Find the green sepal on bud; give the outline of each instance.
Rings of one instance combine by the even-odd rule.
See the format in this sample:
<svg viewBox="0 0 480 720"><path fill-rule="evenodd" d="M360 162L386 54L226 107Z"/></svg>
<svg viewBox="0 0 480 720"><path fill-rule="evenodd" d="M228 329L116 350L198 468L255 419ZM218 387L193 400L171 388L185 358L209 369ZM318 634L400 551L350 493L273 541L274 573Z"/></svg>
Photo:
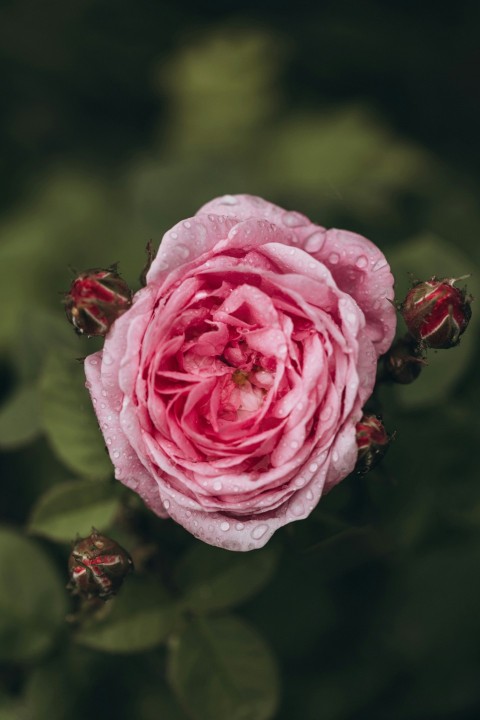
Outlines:
<svg viewBox="0 0 480 720"><path fill-rule="evenodd" d="M399 338L394 342L390 349L383 357L383 370L384 374L382 380L389 380L401 384L409 384L415 381L421 373L423 366L427 364L421 344L408 333L405 337Z"/></svg>

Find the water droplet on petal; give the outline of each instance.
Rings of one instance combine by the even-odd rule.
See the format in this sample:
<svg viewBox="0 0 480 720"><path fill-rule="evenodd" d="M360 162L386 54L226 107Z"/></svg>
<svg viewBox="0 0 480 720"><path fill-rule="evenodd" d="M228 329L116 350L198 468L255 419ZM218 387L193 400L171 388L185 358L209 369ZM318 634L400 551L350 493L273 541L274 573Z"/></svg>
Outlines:
<svg viewBox="0 0 480 720"><path fill-rule="evenodd" d="M332 252L329 256L328 261L333 265L337 264L339 261L340 257L338 253Z"/></svg>
<svg viewBox="0 0 480 720"><path fill-rule="evenodd" d="M219 481L215 481L213 485L213 489L216 491L221 491L222 489L222 483Z"/></svg>
<svg viewBox="0 0 480 720"><path fill-rule="evenodd" d="M335 464L338 461L339 457L339 455L337 451L333 451L332 455L332 459Z"/></svg>
<svg viewBox="0 0 480 720"><path fill-rule="evenodd" d="M186 245L180 244L178 245L177 246L177 250L181 257L185 259L190 255L190 250Z"/></svg>
<svg viewBox="0 0 480 720"><path fill-rule="evenodd" d="M182 224L184 224L184 227L188 229L191 228L191 223L190 221L186 221Z"/></svg>
<svg viewBox="0 0 480 720"><path fill-rule="evenodd" d="M251 534L252 538L258 540L262 538L268 530L268 525L264 524L262 524L257 526L252 530Z"/></svg>
<svg viewBox="0 0 480 720"><path fill-rule="evenodd" d="M321 231L316 231L306 239L304 246L305 251L313 253L318 252L322 248L325 241L325 233Z"/></svg>
<svg viewBox="0 0 480 720"><path fill-rule="evenodd" d="M325 406L327 407L324 407L320 414L320 419L325 422L329 420L333 413L333 408L329 406Z"/></svg>
<svg viewBox="0 0 480 720"><path fill-rule="evenodd" d="M239 523L236 523L235 527L237 531L241 531L243 530L245 526L242 522L237 522Z"/></svg>
<svg viewBox="0 0 480 720"><path fill-rule="evenodd" d="M295 212L288 212L284 214L283 219L284 224L289 227L297 227L304 226L309 224L309 220L304 216L299 213Z"/></svg>
<svg viewBox="0 0 480 720"><path fill-rule="evenodd" d="M167 499L163 501L163 505L166 511L167 510L170 508L170 501Z"/></svg>
<svg viewBox="0 0 480 720"><path fill-rule="evenodd" d="M113 451L113 458L115 459L119 459L120 457L120 453L119 451L115 451L114 453Z"/></svg>
<svg viewBox="0 0 480 720"><path fill-rule="evenodd" d="M176 232L171 232L170 235L172 239L176 240L178 237L178 233Z"/></svg>
<svg viewBox="0 0 480 720"><path fill-rule="evenodd" d="M309 466L309 471L313 473L317 471L318 467L318 464L316 463L311 463Z"/></svg>
<svg viewBox="0 0 480 720"><path fill-rule="evenodd" d="M223 532L227 532L230 528L230 524L226 521L221 523L220 528Z"/></svg>
<svg viewBox="0 0 480 720"><path fill-rule="evenodd" d="M236 197L231 195L226 195L222 197L221 203L227 205L234 205L238 204L238 201Z"/></svg>
<svg viewBox="0 0 480 720"><path fill-rule="evenodd" d="M311 490L308 490L306 494L306 497L309 501L313 500L313 494Z"/></svg>
<svg viewBox="0 0 480 720"><path fill-rule="evenodd" d="M360 255L356 261L355 266L361 269L367 267L368 263L368 258L364 255Z"/></svg>
<svg viewBox="0 0 480 720"><path fill-rule="evenodd" d="M291 507L292 514L297 517L300 517L304 512L304 507L303 503L298 501L294 503Z"/></svg>
<svg viewBox="0 0 480 720"><path fill-rule="evenodd" d="M102 358L104 364L109 365L111 365L113 361L111 356L106 352L104 350Z"/></svg>

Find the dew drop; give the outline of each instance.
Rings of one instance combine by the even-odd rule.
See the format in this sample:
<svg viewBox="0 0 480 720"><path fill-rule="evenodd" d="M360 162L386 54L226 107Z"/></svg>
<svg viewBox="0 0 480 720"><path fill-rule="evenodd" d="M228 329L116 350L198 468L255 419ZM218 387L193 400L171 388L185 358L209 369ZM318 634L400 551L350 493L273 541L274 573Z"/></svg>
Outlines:
<svg viewBox="0 0 480 720"><path fill-rule="evenodd" d="M291 227L298 227L307 225L309 222L307 218L301 214L293 211L294 212L288 212L283 215L283 221L286 226Z"/></svg>
<svg viewBox="0 0 480 720"><path fill-rule="evenodd" d="M364 255L360 255L356 261L355 266L361 269L367 267L368 263L368 258Z"/></svg>
<svg viewBox="0 0 480 720"><path fill-rule="evenodd" d="M338 461L339 457L339 455L337 451L334 451L332 454L332 459L335 464Z"/></svg>
<svg viewBox="0 0 480 720"><path fill-rule="evenodd" d="M94 366L98 364L98 362L96 358L95 357L91 357L93 358L90 358L90 364Z"/></svg>
<svg viewBox="0 0 480 720"><path fill-rule="evenodd" d="M177 250L181 257L185 259L190 255L190 250L186 245L180 244L177 246Z"/></svg>
<svg viewBox="0 0 480 720"><path fill-rule="evenodd" d="M236 523L235 527L237 531L242 531L244 528L245 527L243 523L241 522L237 522L239 523Z"/></svg>
<svg viewBox="0 0 480 720"><path fill-rule="evenodd" d="M230 528L230 524L226 521L221 523L220 528L223 532L227 532Z"/></svg>
<svg viewBox="0 0 480 720"><path fill-rule="evenodd" d="M306 494L306 497L309 501L313 500L313 494L311 490L308 490Z"/></svg>
<svg viewBox="0 0 480 720"><path fill-rule="evenodd" d="M119 459L120 457L120 453L119 451L115 451L114 453L113 451L113 458L115 459Z"/></svg>
<svg viewBox="0 0 480 720"><path fill-rule="evenodd" d="M304 507L303 503L299 502L295 502L291 507L292 514L297 517L300 517L304 512Z"/></svg>
<svg viewBox="0 0 480 720"><path fill-rule="evenodd" d="M184 224L184 227L188 229L191 228L191 223L190 221L186 221L182 224Z"/></svg>
<svg viewBox="0 0 480 720"><path fill-rule="evenodd" d="M167 510L170 508L170 501L167 499L163 501L163 505L166 511Z"/></svg>
<svg viewBox="0 0 480 720"><path fill-rule="evenodd" d="M290 447L295 450L296 449L300 446L299 445L298 441L294 440L293 439L290 443Z"/></svg>
<svg viewBox="0 0 480 720"><path fill-rule="evenodd" d="M219 481L215 481L213 485L213 489L216 491L221 491L222 489L222 483Z"/></svg>
<svg viewBox="0 0 480 720"><path fill-rule="evenodd" d="M172 239L176 240L178 237L178 233L176 232L171 232L170 235Z"/></svg>
<svg viewBox="0 0 480 720"><path fill-rule="evenodd" d="M339 261L340 257L338 253L332 252L329 256L329 262L333 265L337 264Z"/></svg>
<svg viewBox="0 0 480 720"><path fill-rule="evenodd" d="M105 409L106 408L106 404L102 402L100 405L101 409Z"/></svg>
<svg viewBox="0 0 480 720"><path fill-rule="evenodd" d="M111 438L107 438L106 441L107 445L111 445L112 444L112 440Z"/></svg>
<svg viewBox="0 0 480 720"><path fill-rule="evenodd" d="M321 412L320 415L320 419L325 422L329 420L333 414L333 410L330 406L326 406Z"/></svg>
<svg viewBox="0 0 480 720"><path fill-rule="evenodd" d="M238 204L238 201L236 197L231 195L224 195L222 199L222 204L229 205L234 205Z"/></svg>
<svg viewBox="0 0 480 720"><path fill-rule="evenodd" d="M262 538L268 530L268 525L264 524L262 524L257 526L252 530L251 535L252 538L258 540Z"/></svg>
<svg viewBox="0 0 480 720"><path fill-rule="evenodd" d="M294 484L298 487L302 487L305 483L305 478L302 476L300 476L295 479Z"/></svg>
<svg viewBox="0 0 480 720"><path fill-rule="evenodd" d="M313 473L317 471L318 467L318 464L316 463L311 463L309 466L309 471Z"/></svg>
<svg viewBox="0 0 480 720"><path fill-rule="evenodd" d="M304 247L306 251L311 252L318 252L322 248L325 241L325 233L321 231L316 231L306 239Z"/></svg>
<svg viewBox="0 0 480 720"><path fill-rule="evenodd" d="M285 344L281 344L278 348L278 352L280 356L280 357L284 357L286 355L287 351L287 347Z"/></svg>
<svg viewBox="0 0 480 720"><path fill-rule="evenodd" d="M111 356L107 353L104 350L102 360L103 358L103 363L107 365L111 365L113 361Z"/></svg>

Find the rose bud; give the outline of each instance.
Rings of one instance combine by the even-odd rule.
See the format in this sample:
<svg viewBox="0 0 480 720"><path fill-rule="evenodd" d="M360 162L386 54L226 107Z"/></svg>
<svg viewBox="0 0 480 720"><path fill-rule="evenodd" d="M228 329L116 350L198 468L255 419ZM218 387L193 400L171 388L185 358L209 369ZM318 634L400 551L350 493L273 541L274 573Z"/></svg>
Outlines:
<svg viewBox="0 0 480 720"><path fill-rule="evenodd" d="M426 362L418 342L412 336L408 335L407 336L396 340L389 351L383 356L383 364L386 378L400 384L409 384L416 380Z"/></svg>
<svg viewBox="0 0 480 720"><path fill-rule="evenodd" d="M75 542L68 560L68 565L70 581L67 587L75 594L80 595L88 599L97 598L108 600L118 592L126 576L133 571L133 562L128 552L115 541L93 529L91 535Z"/></svg>
<svg viewBox="0 0 480 720"><path fill-rule="evenodd" d="M359 475L364 475L374 468L383 457L388 449L392 436L387 433L381 420L375 415L365 414L356 426L356 439L358 450L358 455L355 470Z"/></svg>
<svg viewBox="0 0 480 720"><path fill-rule="evenodd" d="M132 305L132 294L127 284L118 273L116 264L106 269L91 269L79 275L73 282L65 298L65 306L67 318L74 326L77 332L89 336L105 336L114 321Z"/></svg>
<svg viewBox="0 0 480 720"><path fill-rule="evenodd" d="M412 287L399 309L412 336L427 346L436 349L445 349L453 347L459 343L460 337L468 325L471 315L471 297L467 296L465 290L454 287L454 283L461 278L449 278L439 279L434 276L431 280L419 282Z"/></svg>

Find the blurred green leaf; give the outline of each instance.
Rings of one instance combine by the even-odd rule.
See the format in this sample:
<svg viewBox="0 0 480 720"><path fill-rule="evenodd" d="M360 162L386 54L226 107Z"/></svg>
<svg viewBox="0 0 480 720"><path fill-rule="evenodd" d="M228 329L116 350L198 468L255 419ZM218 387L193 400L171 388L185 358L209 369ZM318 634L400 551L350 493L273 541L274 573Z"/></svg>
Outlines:
<svg viewBox="0 0 480 720"><path fill-rule="evenodd" d="M177 569L176 580L182 594L182 604L194 612L205 612L227 608L243 602L255 594L271 580L277 566L278 554L276 547L272 543L261 550L245 553L233 553L203 544L194 544L182 559Z"/></svg>
<svg viewBox="0 0 480 720"><path fill-rule="evenodd" d="M33 541L20 536L13 531L4 528L0 530L0 660L15 662L29 661L45 653L52 645L64 621L66 606L66 595L58 574L50 561Z"/></svg>
<svg viewBox="0 0 480 720"><path fill-rule="evenodd" d="M480 275L472 259L464 254L455 246L432 234L425 234L412 239L391 251L388 257L396 282L396 300L401 302L411 285L411 277L422 280L430 278L435 275L439 277L458 277L471 273L472 277L467 280L468 290L478 298L480 291ZM428 351L428 364L416 382L410 385L394 387L398 397L404 406L413 407L438 403L445 399L465 372L472 358L475 347L476 332L480 318L473 305L473 312L470 324L462 337L459 346L448 350ZM400 331L404 327L403 320L399 319Z"/></svg>
<svg viewBox="0 0 480 720"><path fill-rule="evenodd" d="M278 703L278 681L275 663L270 651L253 629L238 619L226 616L214 618L197 618L187 625L181 634L172 641L168 669L169 679L180 700L194 720L267 720L273 716Z"/></svg>
<svg viewBox="0 0 480 720"><path fill-rule="evenodd" d="M0 409L0 448L9 449L24 445L35 439L41 433L41 423L39 403L39 393L36 386L25 386L19 388Z"/></svg>
<svg viewBox="0 0 480 720"><path fill-rule="evenodd" d="M136 693L134 708L134 717L143 720L188 720L188 716L184 713L171 689L165 684L158 675L154 678L148 678L140 687L140 691Z"/></svg>
<svg viewBox="0 0 480 720"><path fill-rule="evenodd" d="M90 534L92 526L104 531L110 526L119 508L119 485L107 482L93 483L87 480L80 480L55 485L42 496L34 507L28 528L31 533L42 535L56 541L71 541L77 534L84 537Z"/></svg>
<svg viewBox="0 0 480 720"><path fill-rule="evenodd" d="M85 384L83 364L70 357L65 357L60 353L51 351L47 358L40 383L43 423L46 434L55 452L68 468L85 477L104 478L111 474L112 468L104 444Z"/></svg>
<svg viewBox="0 0 480 720"><path fill-rule="evenodd" d="M75 635L76 641L91 648L111 653L137 653L152 649L164 642L172 632L175 626L177 615L177 609L164 589L158 582L137 577L128 578L118 597L111 600L104 607L104 617L91 619L84 624Z"/></svg>
<svg viewBox="0 0 480 720"><path fill-rule="evenodd" d="M12 358L16 372L22 382L29 382L36 381L42 372L44 363L51 349L55 348L73 357L77 357L89 351L88 340L75 334L73 327L67 321L59 298L58 307L58 312L51 312L38 307L31 309L24 308L18 315L18 324L11 348Z"/></svg>

